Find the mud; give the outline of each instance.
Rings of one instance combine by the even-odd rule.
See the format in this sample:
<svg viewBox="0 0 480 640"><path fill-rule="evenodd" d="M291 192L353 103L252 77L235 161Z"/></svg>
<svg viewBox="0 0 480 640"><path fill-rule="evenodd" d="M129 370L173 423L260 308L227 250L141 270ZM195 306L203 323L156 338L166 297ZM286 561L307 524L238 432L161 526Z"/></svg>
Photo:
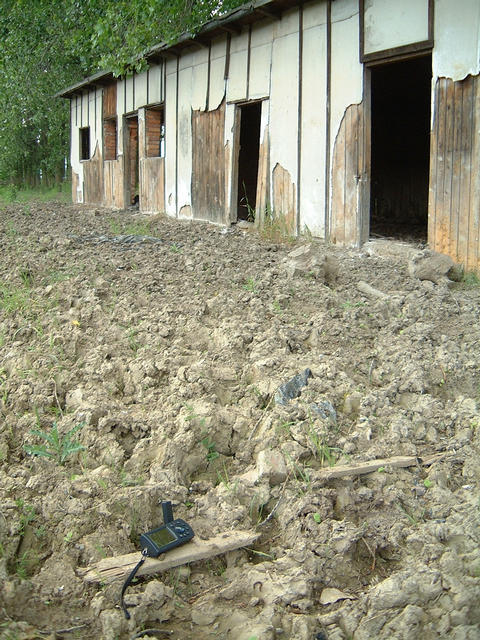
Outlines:
<svg viewBox="0 0 480 640"><path fill-rule="evenodd" d="M383 241L369 243L360 252L308 241L274 241L250 231L107 210L54 203L6 206L1 210L0 361L0 614L2 639L75 638L129 639L148 627L163 631L156 636L183 640L392 639L480 638L480 414L480 288L445 276L412 269L426 253L422 247ZM126 621L119 606L120 584L87 585L76 572L97 560L138 550L138 535L162 523L161 499L172 500L176 516L186 519L201 538L236 529L257 530L262 534L255 546L138 581L126 592L132 620ZM417 456L417 464L403 469L387 464L373 473L323 480L320 469L400 455ZM58 434L57 446L38 434ZM431 454L441 454L433 464L422 464ZM42 444L44 455L31 455ZM281 395L297 383L294 394Z"/></svg>

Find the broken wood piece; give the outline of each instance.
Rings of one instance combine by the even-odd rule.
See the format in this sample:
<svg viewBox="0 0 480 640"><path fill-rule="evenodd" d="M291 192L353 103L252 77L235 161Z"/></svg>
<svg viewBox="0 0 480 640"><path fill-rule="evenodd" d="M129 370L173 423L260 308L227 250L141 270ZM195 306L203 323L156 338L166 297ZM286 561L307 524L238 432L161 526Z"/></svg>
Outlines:
<svg viewBox="0 0 480 640"><path fill-rule="evenodd" d="M368 297L381 299L385 300L390 298L389 295L373 287L367 283L363 281L359 281L357 284L357 289L361 292L368 296Z"/></svg>
<svg viewBox="0 0 480 640"><path fill-rule="evenodd" d="M419 465L428 466L443 458L447 454L441 453L422 458L414 456L396 456L389 458L373 460L362 463L357 463L350 465L340 465L313 471L311 475L311 480L326 480L334 478L340 478L352 475L365 475L379 470L384 467L402 468Z"/></svg>
<svg viewBox="0 0 480 640"><path fill-rule="evenodd" d="M224 533L204 541L196 536L192 541L156 558L148 558L138 571L137 576L155 574L177 566L210 558L243 547L251 545L260 537L259 533L248 531L235 531ZM102 559L91 566L77 569L77 574L89 583L108 583L126 578L138 562L141 556L141 551L124 555Z"/></svg>

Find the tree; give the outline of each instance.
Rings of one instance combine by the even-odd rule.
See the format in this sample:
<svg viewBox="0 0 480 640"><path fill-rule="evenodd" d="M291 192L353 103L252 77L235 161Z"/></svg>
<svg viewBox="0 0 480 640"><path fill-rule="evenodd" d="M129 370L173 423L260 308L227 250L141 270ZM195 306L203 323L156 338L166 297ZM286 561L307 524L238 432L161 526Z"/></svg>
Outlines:
<svg viewBox="0 0 480 640"><path fill-rule="evenodd" d="M20 183L37 181L40 173L47 182L60 179L68 152L68 104L54 97L57 92L100 69L106 69L118 76L145 67L145 52L153 45L161 42L172 43L184 32L194 33L209 19L242 4L240 0L118 0L2 0L3 6L0 15L0 36L2 44L0 51L0 180Z"/></svg>

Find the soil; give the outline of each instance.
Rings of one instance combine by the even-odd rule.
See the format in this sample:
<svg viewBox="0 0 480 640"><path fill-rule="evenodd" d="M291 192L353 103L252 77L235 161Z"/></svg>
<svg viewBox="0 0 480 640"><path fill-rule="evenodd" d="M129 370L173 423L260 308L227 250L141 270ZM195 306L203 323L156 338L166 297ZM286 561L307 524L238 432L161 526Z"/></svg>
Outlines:
<svg viewBox="0 0 480 640"><path fill-rule="evenodd" d="M40 638L129 639L152 627L157 636L177 639L302 640L480 638L480 288L476 279L462 280L457 270L417 277L411 265L430 255L422 246L385 240L368 242L361 250L343 249L306 238L295 241L253 231L249 225L230 228L83 206L50 203L6 206L1 210L0 361L0 613L2 638L29 640ZM78 571L103 558L139 551L139 534L162 524L161 500L172 500L175 516L188 521L201 539L226 531L255 530L262 534L253 546L136 581L125 593L132 619L126 620L119 606L121 583L87 584ZM363 476L352 470L355 463L413 455L416 463L401 469L388 462ZM353 466L343 477L326 479L321 469Z"/></svg>

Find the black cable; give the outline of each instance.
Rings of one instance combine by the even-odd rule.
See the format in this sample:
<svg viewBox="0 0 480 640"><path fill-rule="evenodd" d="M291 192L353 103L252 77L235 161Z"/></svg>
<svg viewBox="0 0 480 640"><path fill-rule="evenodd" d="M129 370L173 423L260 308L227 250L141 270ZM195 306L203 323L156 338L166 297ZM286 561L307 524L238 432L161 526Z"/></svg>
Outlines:
<svg viewBox="0 0 480 640"><path fill-rule="evenodd" d="M127 578L123 586L121 593L121 606L124 612L126 620L129 620L131 616L128 611L127 607L124 601L124 595L126 590L131 583L139 569L145 561L148 553L147 549L142 549L142 557L141 559L131 572Z"/></svg>

